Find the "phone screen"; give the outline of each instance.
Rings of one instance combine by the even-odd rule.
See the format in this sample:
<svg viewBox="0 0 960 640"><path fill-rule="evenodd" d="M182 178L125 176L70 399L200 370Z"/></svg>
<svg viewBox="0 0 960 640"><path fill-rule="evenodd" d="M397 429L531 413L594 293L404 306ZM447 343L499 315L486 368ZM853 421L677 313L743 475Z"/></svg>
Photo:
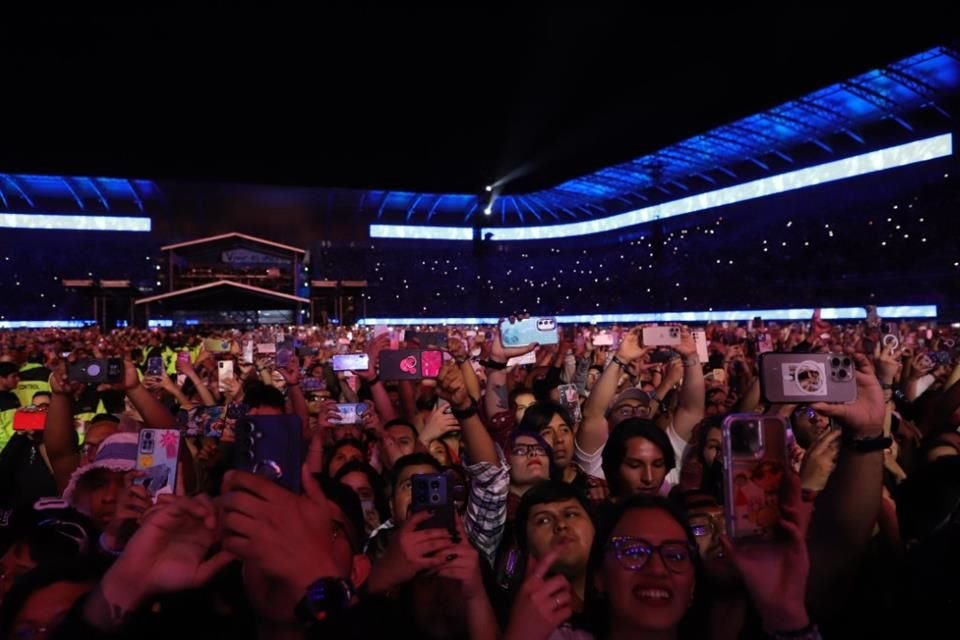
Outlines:
<svg viewBox="0 0 960 640"><path fill-rule="evenodd" d="M354 353L348 354L333 355L332 359L333 371L366 371L369 367L369 356L365 353Z"/></svg>

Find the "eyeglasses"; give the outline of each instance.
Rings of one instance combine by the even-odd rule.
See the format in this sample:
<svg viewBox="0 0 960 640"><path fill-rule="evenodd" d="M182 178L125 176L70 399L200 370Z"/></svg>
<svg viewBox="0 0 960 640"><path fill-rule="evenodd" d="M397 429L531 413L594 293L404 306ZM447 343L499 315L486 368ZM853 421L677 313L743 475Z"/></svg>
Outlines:
<svg viewBox="0 0 960 640"><path fill-rule="evenodd" d="M618 408L614 411L614 415L623 419L628 419L632 417L638 417L642 418L651 416L651 410L649 406L645 405L632 406L626 405Z"/></svg>
<svg viewBox="0 0 960 640"><path fill-rule="evenodd" d="M527 456L546 456L547 454L546 450L542 445L536 444L515 444L511 450L512 455L520 457Z"/></svg>
<svg viewBox="0 0 960 640"><path fill-rule="evenodd" d="M643 539L630 536L616 536L611 538L607 545L607 550L614 553L621 566L631 571L641 571L655 551L658 553L665 567L673 573L685 573L692 569L692 556L695 551L687 542L679 541L667 541L660 545L655 545Z"/></svg>
<svg viewBox="0 0 960 640"><path fill-rule="evenodd" d="M717 518L708 513L698 513L689 515L690 523L689 528L691 532L696 538L700 538L710 536L715 536L725 531L725 525L722 518Z"/></svg>

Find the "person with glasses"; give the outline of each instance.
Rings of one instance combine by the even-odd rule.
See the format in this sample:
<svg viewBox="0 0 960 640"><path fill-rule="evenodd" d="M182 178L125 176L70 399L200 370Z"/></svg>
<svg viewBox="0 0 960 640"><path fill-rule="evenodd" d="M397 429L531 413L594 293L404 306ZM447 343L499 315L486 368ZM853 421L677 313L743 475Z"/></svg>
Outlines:
<svg viewBox="0 0 960 640"><path fill-rule="evenodd" d="M634 496L619 503L598 528L590 560L591 581L597 591L593 600L594 628L595 637L611 638L664 637L703 637L705 620L701 593L705 577L696 537L687 516L672 503L660 497ZM792 475L785 491L785 501L791 508L785 511L783 524L786 534L782 542L753 547L721 538L724 550L736 566L766 632L775 638L820 638L816 626L811 624L804 603L809 563L805 550L805 535L811 511L801 508L799 477Z"/></svg>

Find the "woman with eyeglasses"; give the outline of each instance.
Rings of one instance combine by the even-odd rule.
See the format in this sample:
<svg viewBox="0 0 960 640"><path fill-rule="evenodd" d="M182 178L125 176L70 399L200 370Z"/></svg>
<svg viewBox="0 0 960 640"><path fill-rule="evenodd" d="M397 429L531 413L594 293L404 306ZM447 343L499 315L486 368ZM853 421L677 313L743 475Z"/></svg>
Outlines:
<svg viewBox="0 0 960 640"><path fill-rule="evenodd" d="M672 503L661 497L636 495L617 503L598 526L590 559L590 585L594 590L589 600L592 637L612 639L704 637L708 624L706 603L700 592L707 580L698 547L696 532L687 516ZM809 566L805 538L812 510L800 499L800 478L791 474L783 493L782 539L772 543L732 543L710 519L720 516L714 512L699 520L713 535L719 535L724 554L736 567L766 633L774 638L819 639L818 628L810 623L804 602ZM569 584L545 571L532 571L523 585L523 611L515 608L505 638L529 640L566 637L558 627L569 617ZM587 637L582 630L577 637Z"/></svg>

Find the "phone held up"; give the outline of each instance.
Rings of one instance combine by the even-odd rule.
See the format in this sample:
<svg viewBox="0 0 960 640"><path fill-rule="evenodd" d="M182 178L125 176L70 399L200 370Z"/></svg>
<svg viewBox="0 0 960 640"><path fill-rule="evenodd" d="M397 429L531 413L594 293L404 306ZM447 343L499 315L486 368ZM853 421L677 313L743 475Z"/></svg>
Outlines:
<svg viewBox="0 0 960 640"><path fill-rule="evenodd" d="M789 469L786 422L782 417L745 414L729 414L722 424L723 477L725 496L725 513L727 532L732 539L761 541L770 541L778 538L782 491Z"/></svg>

